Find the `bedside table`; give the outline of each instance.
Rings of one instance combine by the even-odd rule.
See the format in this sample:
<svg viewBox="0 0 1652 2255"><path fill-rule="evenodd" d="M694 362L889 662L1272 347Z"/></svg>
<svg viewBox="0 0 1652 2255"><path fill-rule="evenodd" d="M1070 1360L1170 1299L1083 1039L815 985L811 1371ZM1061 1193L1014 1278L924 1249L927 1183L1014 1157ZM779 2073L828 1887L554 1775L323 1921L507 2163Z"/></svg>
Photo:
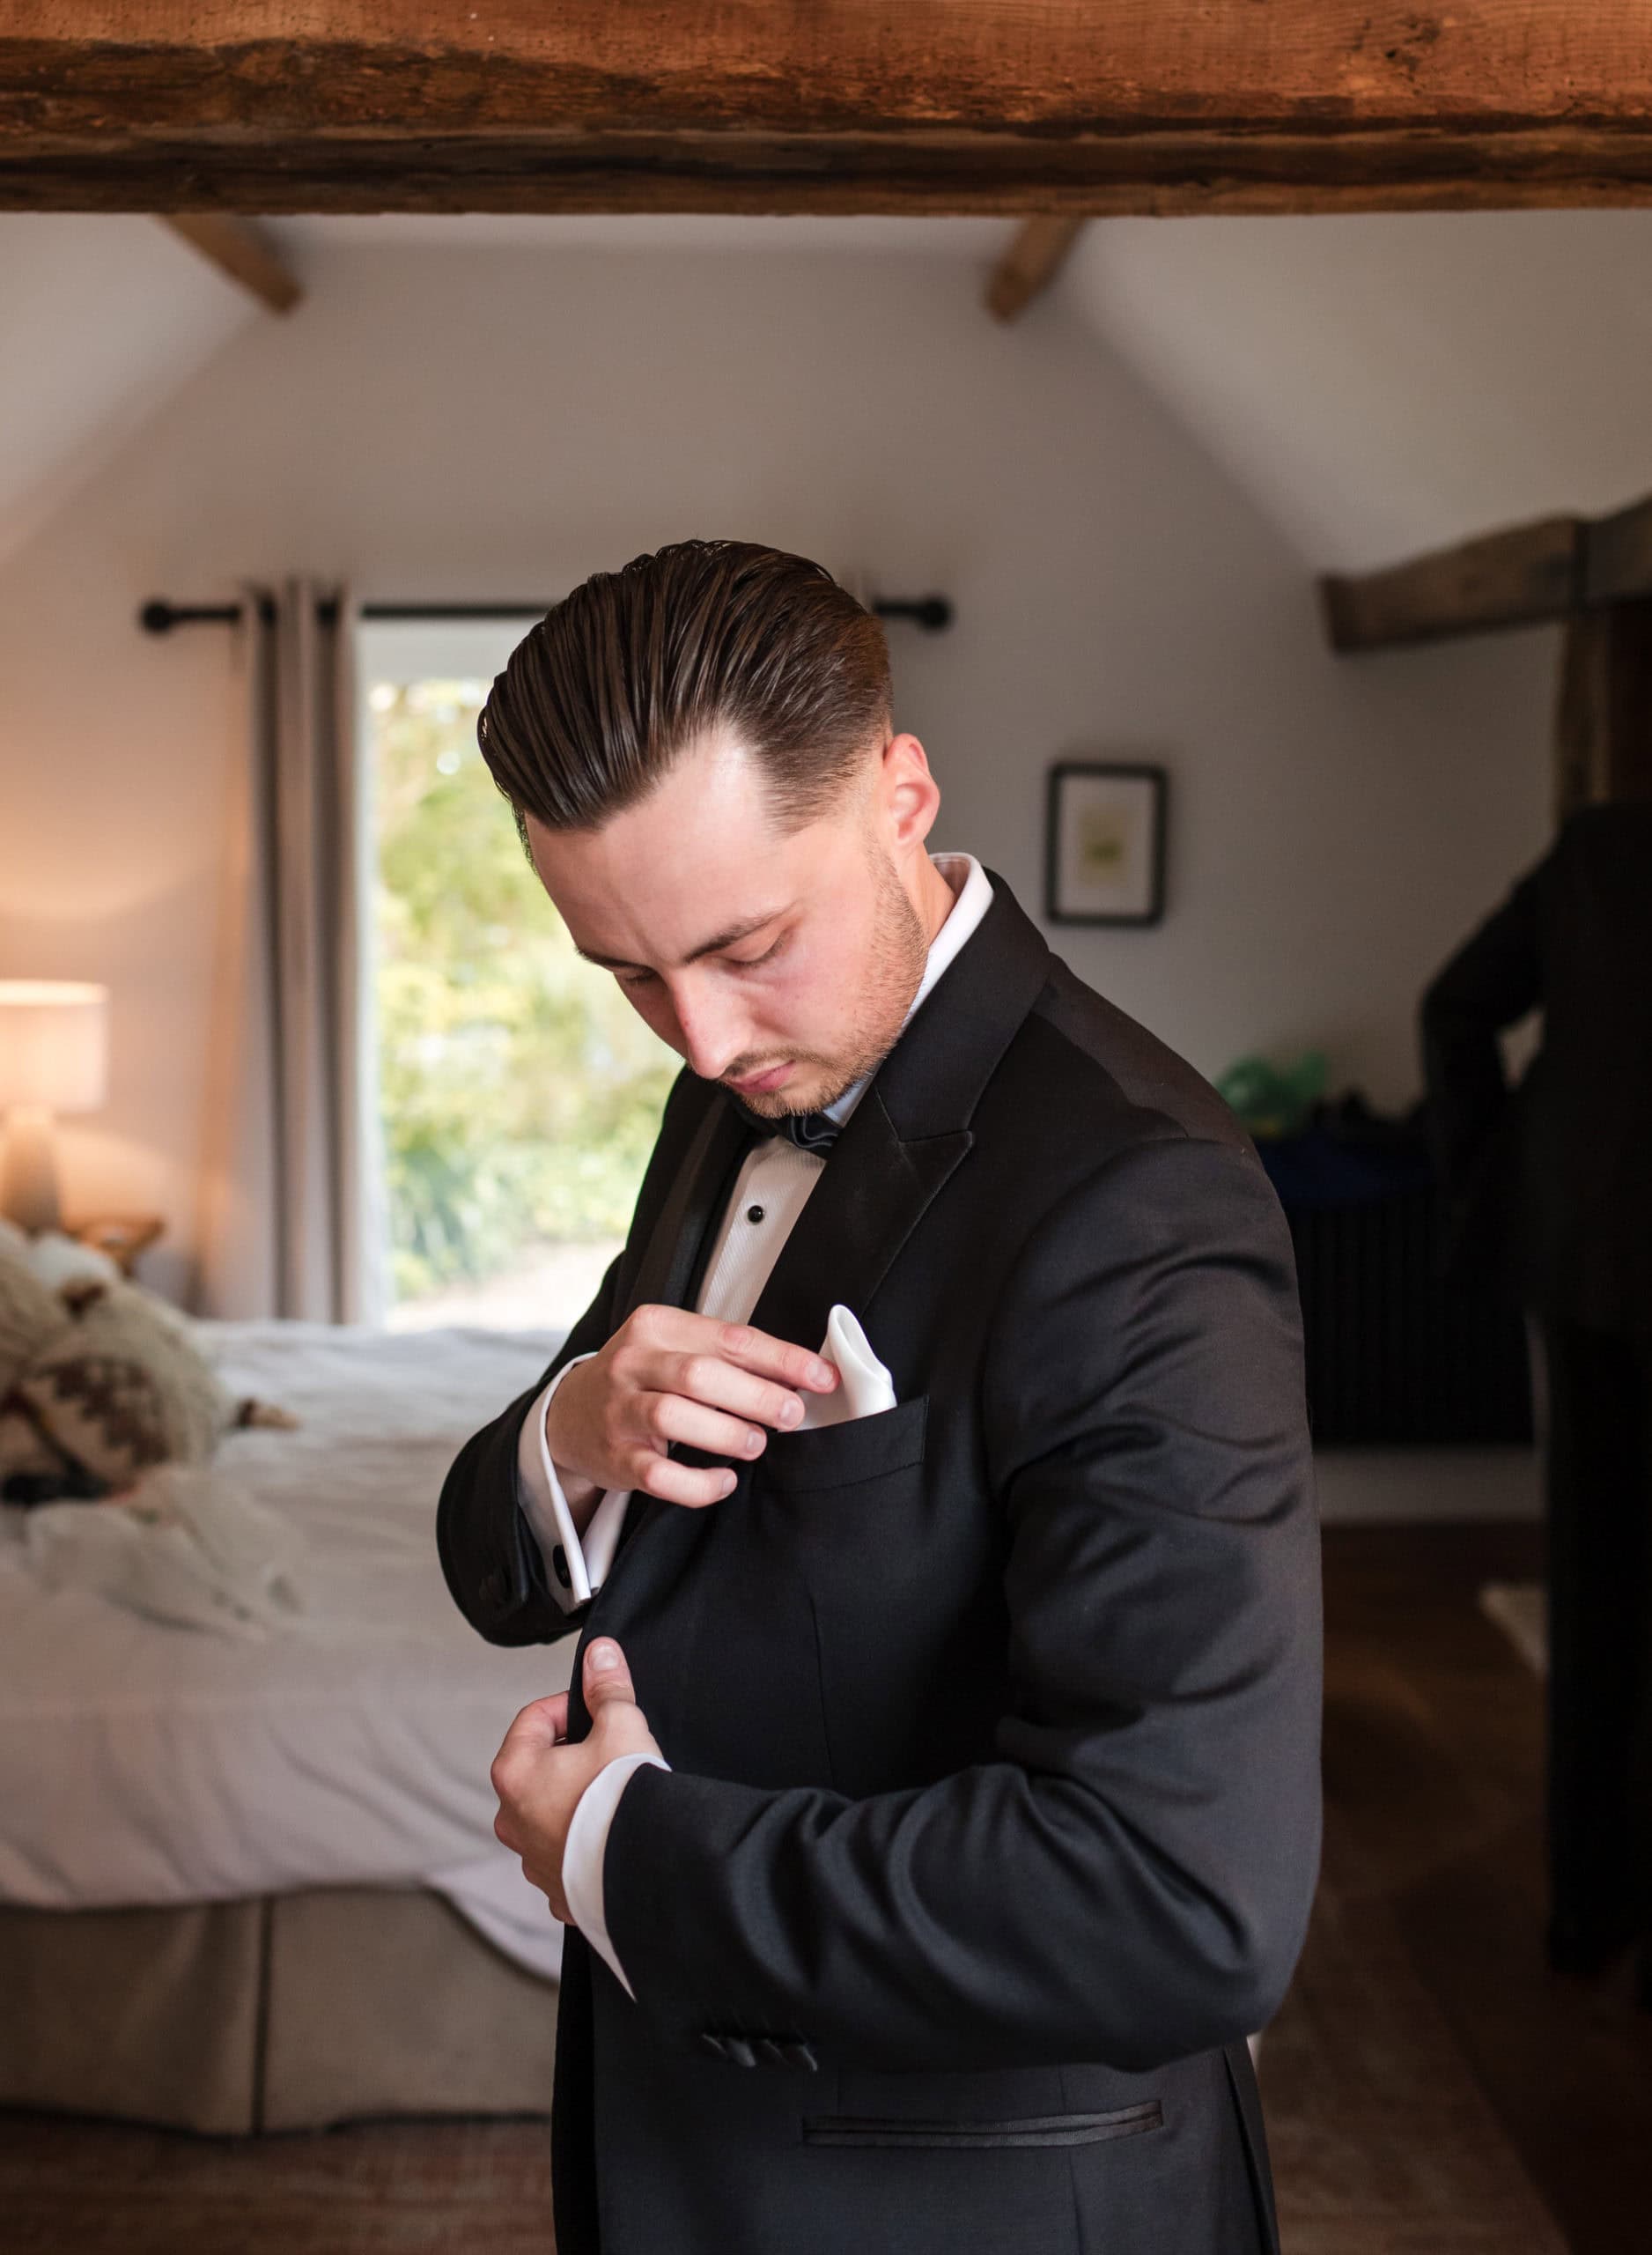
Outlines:
<svg viewBox="0 0 1652 2255"><path fill-rule="evenodd" d="M124 1276L132 1276L136 1258L162 1235L165 1224L159 1216L106 1216L65 1224L65 1232L80 1243L101 1252L115 1261Z"/></svg>

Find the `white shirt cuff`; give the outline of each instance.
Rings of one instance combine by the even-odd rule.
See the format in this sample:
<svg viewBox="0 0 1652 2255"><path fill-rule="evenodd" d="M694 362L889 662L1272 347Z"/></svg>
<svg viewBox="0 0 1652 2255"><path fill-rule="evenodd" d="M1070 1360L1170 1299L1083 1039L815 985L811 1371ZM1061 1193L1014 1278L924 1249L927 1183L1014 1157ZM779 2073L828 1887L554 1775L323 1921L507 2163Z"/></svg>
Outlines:
<svg viewBox="0 0 1652 2255"><path fill-rule="evenodd" d="M609 1570L631 1490L605 1490L581 1541L548 1447L545 1416L557 1389L567 1373L591 1355L572 1357L553 1376L532 1405L520 1431L518 1458L518 1499L540 1548L551 1594L564 1613L587 1602ZM557 1570L555 1553L561 1549L566 1575Z"/></svg>
<svg viewBox="0 0 1652 2255"><path fill-rule="evenodd" d="M668 1771L671 1766L655 1753L642 1752L616 1756L606 1763L584 1790L575 1808L564 1845L562 1883L572 1921L588 1944L598 1951L633 2000L636 1994L616 1955L608 1933L604 1912L603 1864L609 1827L623 1789L637 1768L647 1763Z"/></svg>

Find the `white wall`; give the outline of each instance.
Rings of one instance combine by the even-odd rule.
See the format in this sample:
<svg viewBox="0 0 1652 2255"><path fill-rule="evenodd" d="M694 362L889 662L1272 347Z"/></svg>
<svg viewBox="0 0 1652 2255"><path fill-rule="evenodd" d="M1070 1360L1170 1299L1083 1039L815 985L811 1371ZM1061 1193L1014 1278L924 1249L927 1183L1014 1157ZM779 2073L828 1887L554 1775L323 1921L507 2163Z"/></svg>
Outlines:
<svg viewBox="0 0 1652 2255"><path fill-rule="evenodd" d="M114 1075L108 1113L65 1133L71 1203L165 1210L171 1234L153 1279L182 1289L190 1246L225 769L236 698L225 631L202 627L153 642L132 623L143 597L224 598L242 573L339 572L368 597L551 596L587 572L690 533L763 538L872 573L887 591L949 593L960 623L944 638L894 631L901 720L925 737L947 795L939 843L977 849L1036 907L1045 765L1081 753L1162 756L1174 773L1169 920L1159 931L1055 935L1070 962L1213 1074L1243 1050L1319 1045L1383 1104L1414 1093L1412 1008L1429 968L1543 844L1552 646L1544 632L1349 662L1325 652L1304 559L1071 310L1048 300L1008 330L985 317L973 262L929 255L312 248L299 313L243 328L0 576L0 973L102 977L113 987Z"/></svg>

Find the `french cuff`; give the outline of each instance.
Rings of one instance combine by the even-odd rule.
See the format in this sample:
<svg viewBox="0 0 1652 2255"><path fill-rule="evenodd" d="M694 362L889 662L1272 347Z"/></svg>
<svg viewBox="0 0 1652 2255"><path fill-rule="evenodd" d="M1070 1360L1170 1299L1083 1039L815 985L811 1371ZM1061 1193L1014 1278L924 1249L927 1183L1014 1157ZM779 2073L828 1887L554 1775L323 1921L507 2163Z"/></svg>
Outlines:
<svg viewBox="0 0 1652 2255"><path fill-rule="evenodd" d="M547 1582L557 1605L567 1614L587 1603L608 1571L631 1490L605 1490L581 1540L549 1450L545 1418L557 1389L569 1371L591 1355L573 1357L553 1376L531 1406L520 1432L518 1454L518 1501L537 1542L545 1564Z"/></svg>
<svg viewBox="0 0 1652 2255"><path fill-rule="evenodd" d="M616 1757L606 1763L583 1791L572 1819L564 1850L562 1883L572 1922L588 1943L599 1952L633 2001L636 1994L619 1962L609 1938L604 1911L603 1865L609 1829L621 1796L634 1771L647 1763L669 1771L670 1765L656 1754L641 1752Z"/></svg>

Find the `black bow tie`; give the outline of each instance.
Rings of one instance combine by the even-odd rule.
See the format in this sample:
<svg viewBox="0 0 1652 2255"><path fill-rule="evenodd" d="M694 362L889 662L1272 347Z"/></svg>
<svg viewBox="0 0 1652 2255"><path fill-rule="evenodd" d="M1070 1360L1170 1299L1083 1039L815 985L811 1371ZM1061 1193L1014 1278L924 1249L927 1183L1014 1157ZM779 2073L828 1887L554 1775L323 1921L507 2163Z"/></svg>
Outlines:
<svg viewBox="0 0 1652 2255"><path fill-rule="evenodd" d="M743 1103L733 1091L725 1087L724 1095L738 1114L758 1136L785 1135L799 1149L826 1157L841 1130L841 1124L822 1111L770 1118L760 1114Z"/></svg>

